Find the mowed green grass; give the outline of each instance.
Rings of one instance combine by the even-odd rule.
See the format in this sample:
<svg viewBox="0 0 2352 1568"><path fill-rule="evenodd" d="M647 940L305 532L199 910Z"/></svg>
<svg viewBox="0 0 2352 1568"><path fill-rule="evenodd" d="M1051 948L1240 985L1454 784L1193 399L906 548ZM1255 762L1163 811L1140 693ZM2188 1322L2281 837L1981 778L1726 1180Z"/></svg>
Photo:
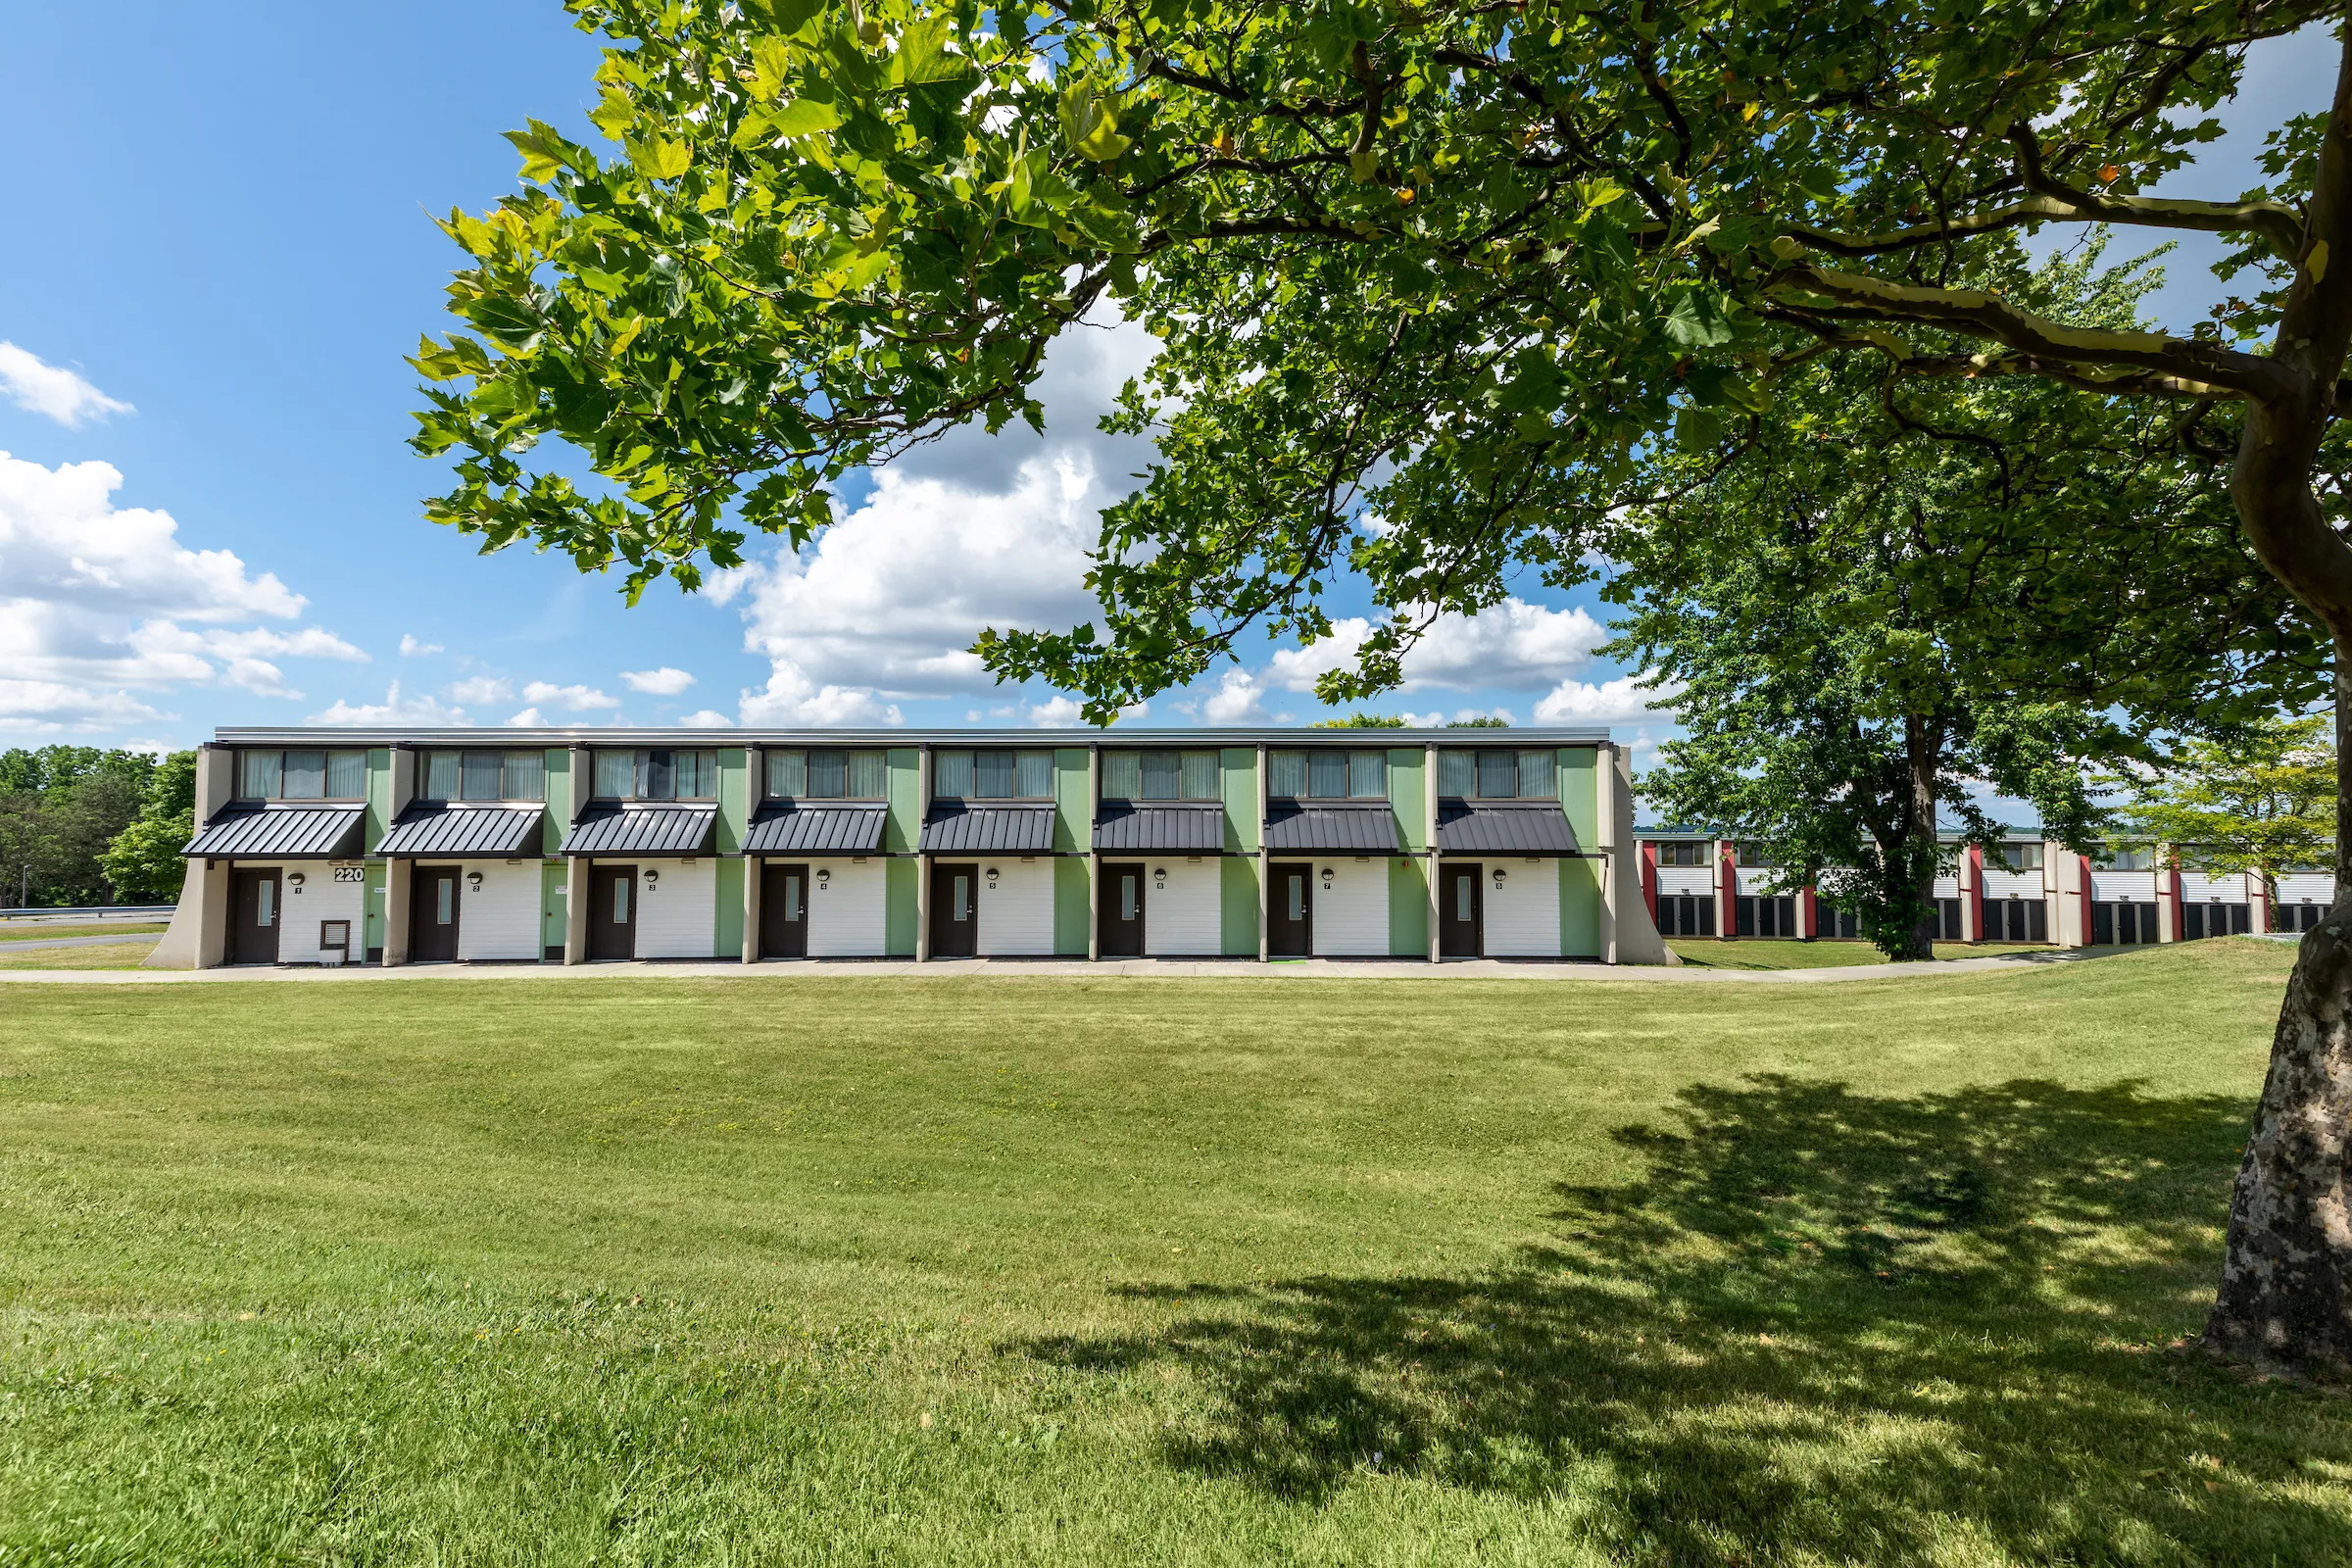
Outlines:
<svg viewBox="0 0 2352 1568"><path fill-rule="evenodd" d="M1888 961L1883 954L1867 943L1852 941L1804 941L1774 939L1672 939L1666 944L1688 964L1703 967L1756 970L1880 965ZM1933 949L1936 959L1954 959L2056 951L2045 945L1936 943Z"/></svg>
<svg viewBox="0 0 2352 1568"><path fill-rule="evenodd" d="M26 969L41 970L136 968L152 953L157 940L147 937L119 943L94 943L86 946L16 948L0 945L0 969Z"/></svg>
<svg viewBox="0 0 2352 1568"><path fill-rule="evenodd" d="M2028 972L1793 986L1511 982L687 979L0 990L0 1563L2324 1563L2352 1559L2352 1402L2167 1351L2198 1323L2289 948L2216 941Z"/></svg>
<svg viewBox="0 0 2352 1568"><path fill-rule="evenodd" d="M20 941L102 935L131 935L160 933L167 929L166 923L158 921L105 921L74 923L69 922L47 923L36 920L0 922L0 943Z"/></svg>

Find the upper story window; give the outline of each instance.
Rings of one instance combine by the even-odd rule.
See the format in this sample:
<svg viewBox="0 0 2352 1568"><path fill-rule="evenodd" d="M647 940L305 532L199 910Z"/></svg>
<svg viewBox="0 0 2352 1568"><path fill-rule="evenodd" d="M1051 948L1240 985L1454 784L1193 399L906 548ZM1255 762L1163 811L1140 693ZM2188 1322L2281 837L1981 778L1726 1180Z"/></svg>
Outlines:
<svg viewBox="0 0 2352 1568"><path fill-rule="evenodd" d="M238 753L237 800L364 800L367 794L367 752L358 750L248 750Z"/></svg>
<svg viewBox="0 0 2352 1568"><path fill-rule="evenodd" d="M1708 860L1709 844L1704 841L1664 841L1653 843L1657 858L1656 863L1661 866L1684 867L1705 866Z"/></svg>
<svg viewBox="0 0 2352 1568"><path fill-rule="evenodd" d="M1220 801L1219 755L1213 751L1105 751L1102 755L1101 794L1105 800L1150 801Z"/></svg>
<svg viewBox="0 0 2352 1568"><path fill-rule="evenodd" d="M1380 751L1346 751L1320 748L1313 750L1290 750L1269 752L1267 793L1278 798L1332 800L1346 799L1384 800L1388 798L1387 754Z"/></svg>
<svg viewBox="0 0 2352 1568"><path fill-rule="evenodd" d="M2043 844L2005 844L1999 848L1999 860L2010 871L2040 870L2043 866Z"/></svg>
<svg viewBox="0 0 2352 1568"><path fill-rule="evenodd" d="M648 749L633 751L599 750L594 754L593 793L596 798L663 801L713 800L716 794L716 755L715 751Z"/></svg>
<svg viewBox="0 0 2352 1568"><path fill-rule="evenodd" d="M765 794L770 798L827 800L880 800L886 797L885 752L874 750L810 749L807 750L771 750L765 753Z"/></svg>
<svg viewBox="0 0 2352 1568"><path fill-rule="evenodd" d="M419 797L428 801L540 801L545 799L545 753L537 750L498 751L450 751L425 752Z"/></svg>
<svg viewBox="0 0 2352 1568"><path fill-rule="evenodd" d="M2105 846L2094 858L2094 865L2100 869L2126 871L2148 870L2155 868L2155 852L2150 846Z"/></svg>
<svg viewBox="0 0 2352 1568"><path fill-rule="evenodd" d="M1482 749L1478 750L1442 750L1439 754L1439 796L1451 798L1558 800L1557 752L1551 749L1530 750Z"/></svg>
<svg viewBox="0 0 2352 1568"><path fill-rule="evenodd" d="M1751 841L1735 842L1733 853L1734 861L1737 865L1755 868L1777 868L1779 862L1769 855L1761 845Z"/></svg>
<svg viewBox="0 0 2352 1568"><path fill-rule="evenodd" d="M933 794L936 799L1045 800L1053 797L1053 754L1049 751L941 750L933 752Z"/></svg>

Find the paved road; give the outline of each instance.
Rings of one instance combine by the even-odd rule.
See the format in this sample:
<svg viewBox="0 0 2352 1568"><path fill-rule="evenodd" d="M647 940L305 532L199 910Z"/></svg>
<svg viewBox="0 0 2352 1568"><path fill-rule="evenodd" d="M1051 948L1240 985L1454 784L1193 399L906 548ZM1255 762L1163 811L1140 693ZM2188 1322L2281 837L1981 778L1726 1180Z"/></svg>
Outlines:
<svg viewBox="0 0 2352 1568"><path fill-rule="evenodd" d="M730 979L884 978L1098 979L1120 978L1508 980L1568 983L1802 984L1954 975L1992 971L2018 972L2113 956L2107 952L2053 951L1938 961L1779 970L1747 970L1480 960L1456 960L1438 965L1388 960L1301 959L1260 965L1251 960L1125 959L1088 963L1068 960L966 959L914 963L908 960L792 960L754 965L703 961L611 962L574 966L530 963L493 964L162 970L0 970L0 984L97 984L347 983L415 981L551 982L660 978Z"/></svg>

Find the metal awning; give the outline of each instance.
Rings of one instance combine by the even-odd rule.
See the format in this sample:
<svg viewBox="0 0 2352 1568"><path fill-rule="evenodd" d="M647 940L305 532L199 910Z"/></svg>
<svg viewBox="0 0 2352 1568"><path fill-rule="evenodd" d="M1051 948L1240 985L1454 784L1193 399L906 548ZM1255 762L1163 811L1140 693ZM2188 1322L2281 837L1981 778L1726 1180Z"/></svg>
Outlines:
<svg viewBox="0 0 2352 1568"><path fill-rule="evenodd" d="M1328 853L1385 855L1399 853L1401 846L1393 809L1388 803L1344 804L1278 801L1270 803L1264 840L1267 851L1274 854Z"/></svg>
<svg viewBox="0 0 2352 1568"><path fill-rule="evenodd" d="M388 858L463 857L514 858L540 854L544 808L421 802L407 807L377 847L376 854Z"/></svg>
<svg viewBox="0 0 2352 1568"><path fill-rule="evenodd" d="M711 853L715 835L716 806L711 804L634 803L597 803L585 809L569 828L558 851L564 856L625 857L698 857Z"/></svg>
<svg viewBox="0 0 2352 1568"><path fill-rule="evenodd" d="M1558 804L1503 805L1441 799L1438 819L1438 849L1445 855L1500 854L1552 857L1581 854L1573 829Z"/></svg>
<svg viewBox="0 0 2352 1568"><path fill-rule="evenodd" d="M1006 853L1034 855L1052 853L1054 808L1049 805L995 806L950 803L934 806L921 831L919 850L927 855Z"/></svg>
<svg viewBox="0 0 2352 1568"><path fill-rule="evenodd" d="M218 811L183 849L182 856L234 858L357 858L363 850L365 807L358 803L328 805L240 802Z"/></svg>
<svg viewBox="0 0 2352 1568"><path fill-rule="evenodd" d="M764 806L754 818L744 844L744 854L756 856L822 855L869 855L881 852L888 808L881 804L855 804L777 802Z"/></svg>
<svg viewBox="0 0 2352 1568"><path fill-rule="evenodd" d="M1182 853L1190 855L1218 854L1224 850L1224 810L1220 805L1157 803L1105 803L1093 828L1093 848L1103 853Z"/></svg>

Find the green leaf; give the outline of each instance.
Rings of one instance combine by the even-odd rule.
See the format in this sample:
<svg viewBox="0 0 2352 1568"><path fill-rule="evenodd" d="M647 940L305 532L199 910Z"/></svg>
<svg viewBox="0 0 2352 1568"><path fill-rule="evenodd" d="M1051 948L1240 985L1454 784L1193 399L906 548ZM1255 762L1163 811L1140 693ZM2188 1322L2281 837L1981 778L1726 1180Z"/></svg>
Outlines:
<svg viewBox="0 0 2352 1568"><path fill-rule="evenodd" d="M835 129L843 123L843 115L833 105L803 96L762 117L766 127L775 135L782 138L793 138Z"/></svg>
<svg viewBox="0 0 2352 1568"><path fill-rule="evenodd" d="M950 16L939 13L913 23L902 33L899 45L891 63L890 75L892 82L910 85L957 80L967 73L969 63L960 56L948 53L944 48L953 22Z"/></svg>
<svg viewBox="0 0 2352 1568"><path fill-rule="evenodd" d="M1731 342L1735 334L1732 324L1725 317L1718 297L1709 289L1691 288L1679 297L1666 318L1664 331L1669 340L1685 348L1693 349L1719 346Z"/></svg>

